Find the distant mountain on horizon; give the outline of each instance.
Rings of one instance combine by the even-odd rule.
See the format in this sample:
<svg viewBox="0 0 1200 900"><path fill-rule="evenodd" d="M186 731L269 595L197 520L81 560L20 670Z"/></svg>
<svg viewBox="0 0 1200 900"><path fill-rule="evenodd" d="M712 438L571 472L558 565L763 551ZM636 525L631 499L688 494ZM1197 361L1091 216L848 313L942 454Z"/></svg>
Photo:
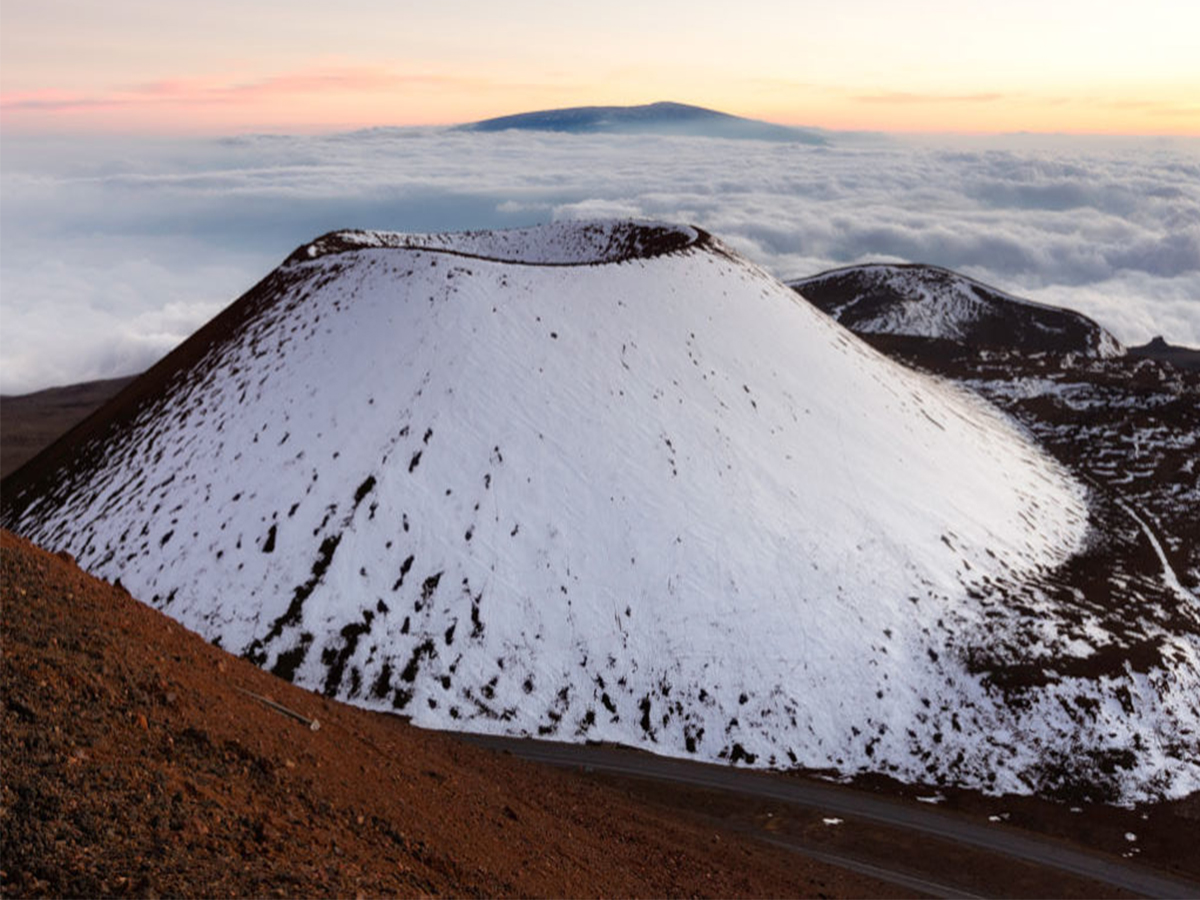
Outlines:
<svg viewBox="0 0 1200 900"><path fill-rule="evenodd" d="M682 103L662 101L644 105L630 106L585 106L536 111L498 117L458 126L458 131L489 132L519 130L585 134L652 134L747 139L825 145L829 140L817 130L784 126Z"/></svg>

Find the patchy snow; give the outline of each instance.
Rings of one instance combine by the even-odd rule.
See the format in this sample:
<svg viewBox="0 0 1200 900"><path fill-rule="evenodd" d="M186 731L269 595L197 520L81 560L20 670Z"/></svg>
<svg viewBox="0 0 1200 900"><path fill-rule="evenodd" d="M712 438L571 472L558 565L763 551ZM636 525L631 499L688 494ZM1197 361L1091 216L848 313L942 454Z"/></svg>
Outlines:
<svg viewBox="0 0 1200 900"><path fill-rule="evenodd" d="M296 258L314 259L328 254L368 248L384 248L437 251L486 260L544 266L573 266L619 262L634 257L653 255L663 246L678 248L694 243L700 235L696 229L653 221L599 220L592 222L561 222L529 228L497 231L473 231L432 234L407 234L366 230L349 230L327 234L299 250Z"/></svg>
<svg viewBox="0 0 1200 900"><path fill-rule="evenodd" d="M835 826L843 824L844 820L840 818L834 817L829 818L823 818L823 823L827 826Z"/></svg>
<svg viewBox="0 0 1200 900"><path fill-rule="evenodd" d="M306 686L369 708L406 713L420 726L630 744L667 754L747 764L880 772L911 781L943 780L1005 793L1037 790L1047 759L1073 761L1079 747L1147 747L1124 777L1124 795L1176 794L1200 787L1195 748L1197 671L1151 680L1136 672L1136 713L1111 703L1097 722L1080 724L1061 696L1109 690L1076 677L1033 691L1028 706L1011 708L969 665L966 648L1006 637L980 600L1025 591L1043 619L1045 645L1069 628L1052 600L1027 587L1083 546L1089 521L1084 489L981 398L890 362L766 274L700 232L614 223L568 223L528 232L430 237L346 231L305 245L258 291L254 315L233 335L214 344L111 439L93 468L61 473L61 494L24 507L16 529L131 591L212 640Z"/></svg>
<svg viewBox="0 0 1200 900"><path fill-rule="evenodd" d="M987 333L998 325L1004 335L1002 344L1022 333L1031 346L1043 346L1063 342L1086 356L1105 358L1123 355L1124 349L1110 333L1078 313L1011 295L963 275L934 265L853 265L789 283L794 289L808 297L830 284L854 284L854 288L837 302L818 302L834 318L852 327L856 333L904 335L960 341L989 343ZM1015 330L1011 327L1015 318L1019 323Z"/></svg>

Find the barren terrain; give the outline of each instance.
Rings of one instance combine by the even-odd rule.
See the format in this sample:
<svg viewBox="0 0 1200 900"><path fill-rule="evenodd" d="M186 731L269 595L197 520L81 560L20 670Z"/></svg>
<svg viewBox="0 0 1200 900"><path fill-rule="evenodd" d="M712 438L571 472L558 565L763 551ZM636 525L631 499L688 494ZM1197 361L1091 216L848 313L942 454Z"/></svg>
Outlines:
<svg viewBox="0 0 1200 900"><path fill-rule="evenodd" d="M0 396L0 479L17 469L50 443L71 429L132 381L134 376L81 383L24 394Z"/></svg>
<svg viewBox="0 0 1200 900"><path fill-rule="evenodd" d="M2 535L3 693L0 882L4 895L313 895L317 894L897 896L903 889L808 859L822 853L968 891L1016 896L1123 896L1102 884L866 820L754 797L587 771L558 771L467 745L456 737L414 729L398 718L349 707L294 687L202 641L159 613L6 531ZM1200 873L1186 851L1198 814L1195 801L1128 810L1090 804L1075 808L1030 798L1000 798L866 781L858 790L898 799L940 794L943 808L967 821L1019 825L1069 846L1089 846L1133 858L1188 879ZM268 699L319 723L316 731L265 703Z"/></svg>
<svg viewBox="0 0 1200 900"><path fill-rule="evenodd" d="M414 728L395 716L353 709L294 687L226 653L111 586L5 532L3 540L3 777L0 781L1 883L4 894L554 894L883 895L898 888L812 863L812 854L874 863L912 890L922 877L940 890L1021 896L1116 896L1101 885L873 821L831 816L828 810L591 771L556 772ZM1062 465L1089 486L1094 540L1051 591L1066 608L1078 606L1133 649L1088 657L1087 665L1117 679L1160 660L1146 610L1185 635L1194 628L1189 602L1198 581L1193 454L1198 431L1195 376L1158 363L995 350L984 353L938 338L874 334L873 345L908 364L966 384L1014 417ZM1129 765L1124 756L1096 754L1094 772L1067 772L1039 797L994 796L953 787L935 773L915 786L867 774L854 787L920 809L928 804L997 831L1014 826L1049 837L1048 846L1083 847L1193 881L1200 871L1191 851L1200 795L1124 808L1099 802L1119 797L1110 777ZM65 390L3 400L4 469L8 472L13 437L30 453L104 398ZM970 659L1017 708L1048 681L1081 674L1058 663L1033 668L993 634ZM1006 601L987 613L1034 637L1044 623L1042 610ZM245 612L241 591L215 591L219 615ZM1085 723L1097 718L1095 703L1076 697L1066 714ZM430 467L430 428L407 469ZM33 467L47 472L73 448L62 444ZM372 476L357 489L354 506L377 485ZM781 780L830 774L799 771ZM163 379L142 382L142 395Z"/></svg>
<svg viewBox="0 0 1200 900"><path fill-rule="evenodd" d="M0 539L3 557L2 784L0 788L1 880L4 895L264 896L368 895L888 896L896 889L632 800L622 792L496 754L301 691L212 646L114 587L6 532ZM251 696L267 697L320 723L316 732Z"/></svg>

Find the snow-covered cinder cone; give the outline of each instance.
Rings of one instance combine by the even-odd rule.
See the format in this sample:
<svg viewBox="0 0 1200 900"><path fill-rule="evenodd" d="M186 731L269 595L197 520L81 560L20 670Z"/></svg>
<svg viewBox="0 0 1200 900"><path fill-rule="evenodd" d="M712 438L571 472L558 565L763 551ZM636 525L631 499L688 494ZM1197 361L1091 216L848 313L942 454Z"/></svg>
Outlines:
<svg viewBox="0 0 1200 900"><path fill-rule="evenodd" d="M956 272L930 265L869 264L841 268L789 283L791 287L857 334L899 335L949 340L977 347L1020 349L1027 353L1079 354L1084 357L1109 358L1124 354L1124 349L1114 336L1096 322L1073 310L1044 305L1008 294Z"/></svg>
<svg viewBox="0 0 1200 900"><path fill-rule="evenodd" d="M226 647L315 690L433 727L631 743L664 753L778 766L797 764L1028 791L1047 752L1069 758L1080 731L1068 721L1035 726L999 702L968 664L964 641L987 635L984 599L1011 595L1053 570L1081 546L1088 524L1084 490L982 401L889 362L773 279L697 229L602 221L507 232L428 236L342 232L308 244L74 437L75 456L60 447L5 492L5 520ZM1136 769L1131 794L1156 775Z"/></svg>

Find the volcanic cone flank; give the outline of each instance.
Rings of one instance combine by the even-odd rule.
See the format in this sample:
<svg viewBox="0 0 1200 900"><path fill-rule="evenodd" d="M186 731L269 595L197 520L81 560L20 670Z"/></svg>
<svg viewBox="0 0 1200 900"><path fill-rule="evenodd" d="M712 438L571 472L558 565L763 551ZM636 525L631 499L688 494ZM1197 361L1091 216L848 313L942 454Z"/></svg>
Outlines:
<svg viewBox="0 0 1200 900"><path fill-rule="evenodd" d="M1020 790L1046 747L1074 747L1082 727L1066 715L1032 732L967 669L962 650L988 638L986 605L1022 591L1037 604L1036 581L1080 547L1088 522L1083 490L984 403L887 361L780 284L699 230L603 221L510 232L431 236L341 232L303 247L227 316L237 323L198 348L111 421L91 424L94 452L54 469L55 490L16 483L5 495L5 522L154 604L201 634L297 682L364 706L402 711L421 725L642 744L661 752L748 762L873 769ZM1072 627L1048 603L1045 641L1071 640Z"/></svg>
<svg viewBox="0 0 1200 900"><path fill-rule="evenodd" d="M874 264L838 269L790 283L794 289L857 334L891 334L947 339L977 347L1019 348L1026 352L1077 353L1086 357L1114 357L1124 352L1119 342L1096 322L1072 310L1047 306L1007 294L960 274L934 266Z"/></svg>

